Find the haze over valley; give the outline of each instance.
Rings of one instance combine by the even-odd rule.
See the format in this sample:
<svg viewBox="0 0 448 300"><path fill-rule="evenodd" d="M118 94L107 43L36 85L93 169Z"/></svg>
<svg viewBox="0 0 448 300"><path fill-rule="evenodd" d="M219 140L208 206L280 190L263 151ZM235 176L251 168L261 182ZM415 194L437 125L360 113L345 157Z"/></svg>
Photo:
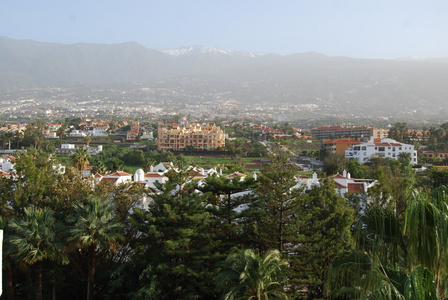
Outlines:
<svg viewBox="0 0 448 300"><path fill-rule="evenodd" d="M80 102L94 106L96 110L113 112L119 105L141 112L148 112L150 106L166 104L170 107L184 108L192 105L205 108L209 105L214 108L231 104L226 111L244 112L248 115L261 114L273 115L274 119L293 121L298 118L325 119L336 117L378 119L399 119L420 122L436 122L443 121L448 93L446 86L448 75L448 58L417 59L413 58L393 59L365 59L345 57L333 57L313 52L286 55L255 53L197 46L174 49L148 49L136 43L108 44L63 44L14 39L0 37L0 86L2 91L0 98L7 114L11 115L11 109L17 111L20 101L27 100L27 108L33 103L38 107L58 108ZM62 89L66 92L58 93L53 89ZM163 113L172 113L168 110Z"/></svg>

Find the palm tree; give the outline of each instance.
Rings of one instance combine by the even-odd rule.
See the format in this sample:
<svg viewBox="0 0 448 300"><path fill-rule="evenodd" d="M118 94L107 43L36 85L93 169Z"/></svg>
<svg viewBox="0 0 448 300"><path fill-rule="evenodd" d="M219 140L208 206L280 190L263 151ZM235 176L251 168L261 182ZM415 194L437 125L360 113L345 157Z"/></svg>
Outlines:
<svg viewBox="0 0 448 300"><path fill-rule="evenodd" d="M107 172L107 168L103 161L98 161L96 165L94 166L92 170L94 174L98 173L99 174L103 174L103 175Z"/></svg>
<svg viewBox="0 0 448 300"><path fill-rule="evenodd" d="M447 270L448 242L448 186L441 186L434 189L431 195L414 193L413 197L409 199L407 206L405 224L406 231L409 235L409 248L420 263L427 267L434 275L436 279L439 295L445 297L447 296L445 275Z"/></svg>
<svg viewBox="0 0 448 300"><path fill-rule="evenodd" d="M87 147L89 146L91 141L92 141L92 137L90 135L86 135L84 138L84 142L86 143Z"/></svg>
<svg viewBox="0 0 448 300"><path fill-rule="evenodd" d="M45 208L25 208L25 215L24 219L16 220L12 220L10 227L16 233L11 236L9 241L16 249L16 257L25 263L31 265L36 265L36 281L37 285L36 292L36 300L42 299L42 262L45 260L57 261L63 264L68 264L68 257L62 251L64 245L59 236L63 229L61 224L56 221L52 210Z"/></svg>
<svg viewBox="0 0 448 300"><path fill-rule="evenodd" d="M12 255L15 251L12 249L11 244L8 237L11 235L8 231L11 229L10 226L7 226L7 218L0 216L0 230L3 230L4 235L3 245L0 239L0 248L4 247L1 252L3 251L2 255L3 263L5 270L4 275L5 273L6 293L6 299L10 300L14 300L14 289L12 275L12 269L11 265L13 260ZM3 272L2 268L0 266L0 272Z"/></svg>
<svg viewBox="0 0 448 300"><path fill-rule="evenodd" d="M439 187L430 195L415 193L407 200L404 221L395 211L381 207L372 207L362 215L355 225L355 235L358 241L358 249L342 257L337 258L332 264L329 271L330 290L336 298L390 299L394 298L407 299L437 299L446 297L446 283L445 279L448 249L448 189L444 187Z"/></svg>
<svg viewBox="0 0 448 300"><path fill-rule="evenodd" d="M279 250L270 250L264 256L259 256L251 250L244 250L229 256L224 262L222 270L218 275L216 279L217 283L217 287L224 295L223 300L244 299L258 300L267 299L289 299L284 290L284 286L286 282L286 276L285 274L287 263L281 259Z"/></svg>
<svg viewBox="0 0 448 300"><path fill-rule="evenodd" d="M74 220L74 227L69 231L71 238L69 239L73 242L71 246L74 247L87 249L88 257L87 300L93 299L93 292L95 269L95 262L97 249L102 248L116 247L121 236L120 232L122 225L116 221L113 215L113 206L108 202L102 199L92 197L87 199L86 204L79 204L75 205L76 214Z"/></svg>
<svg viewBox="0 0 448 300"><path fill-rule="evenodd" d="M65 124L63 125L58 128L56 132L57 134L58 137L59 135L60 142L62 145L63 140L66 130L66 126Z"/></svg>
<svg viewBox="0 0 448 300"><path fill-rule="evenodd" d="M89 155L89 154L87 150L83 148L79 148L73 155L72 158L72 162L73 166L79 170L81 172L86 169L86 168L89 163L89 159L88 161Z"/></svg>

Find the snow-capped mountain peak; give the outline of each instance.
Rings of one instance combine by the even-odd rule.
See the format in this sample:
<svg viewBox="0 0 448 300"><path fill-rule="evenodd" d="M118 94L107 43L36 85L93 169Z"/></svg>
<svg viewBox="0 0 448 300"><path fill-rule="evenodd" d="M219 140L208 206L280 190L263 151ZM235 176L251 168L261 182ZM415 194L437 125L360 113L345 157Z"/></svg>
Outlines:
<svg viewBox="0 0 448 300"><path fill-rule="evenodd" d="M196 46L184 46L179 48L173 49L160 49L160 51L166 54L174 56L181 56L199 54L209 54L232 55L238 55L242 56L253 57L261 56L264 55L260 53L256 53L241 51L229 50L212 47Z"/></svg>

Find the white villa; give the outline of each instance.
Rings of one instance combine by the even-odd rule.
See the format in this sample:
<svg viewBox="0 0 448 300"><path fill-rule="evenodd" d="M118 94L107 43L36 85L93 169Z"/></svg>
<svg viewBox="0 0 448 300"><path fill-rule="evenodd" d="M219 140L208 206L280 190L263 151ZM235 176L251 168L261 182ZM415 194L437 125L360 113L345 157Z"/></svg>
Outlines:
<svg viewBox="0 0 448 300"><path fill-rule="evenodd" d="M417 151L415 150L413 145L401 143L395 140L388 138L377 141L372 136L369 141L365 143L358 144L346 149L345 153L345 157L348 159L352 158L356 159L361 163L366 163L371 157L379 156L387 158L391 158L397 160L401 153L409 153L411 160L411 165L417 164Z"/></svg>

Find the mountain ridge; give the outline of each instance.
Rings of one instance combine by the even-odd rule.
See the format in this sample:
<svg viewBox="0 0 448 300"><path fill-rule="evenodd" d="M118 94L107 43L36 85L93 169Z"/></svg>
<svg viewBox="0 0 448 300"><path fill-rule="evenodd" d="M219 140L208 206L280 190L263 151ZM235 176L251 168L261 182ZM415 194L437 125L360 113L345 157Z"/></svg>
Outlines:
<svg viewBox="0 0 448 300"><path fill-rule="evenodd" d="M169 86L176 88L180 86L191 93L230 93L234 100L248 103L255 102L290 103L294 104L313 103L317 102L321 105L337 105L340 109L375 110L380 108L422 110L429 105L443 105L448 96L446 81L448 77L448 58L434 58L419 60L392 60L355 58L340 56L334 57L319 53L311 52L283 55L272 53L265 54L198 46L188 46L175 49L149 49L135 42L129 42L117 44L101 44L81 43L73 44L43 43L30 40L16 40L0 36L0 89L72 86L78 84L95 84L143 83L153 86Z"/></svg>

